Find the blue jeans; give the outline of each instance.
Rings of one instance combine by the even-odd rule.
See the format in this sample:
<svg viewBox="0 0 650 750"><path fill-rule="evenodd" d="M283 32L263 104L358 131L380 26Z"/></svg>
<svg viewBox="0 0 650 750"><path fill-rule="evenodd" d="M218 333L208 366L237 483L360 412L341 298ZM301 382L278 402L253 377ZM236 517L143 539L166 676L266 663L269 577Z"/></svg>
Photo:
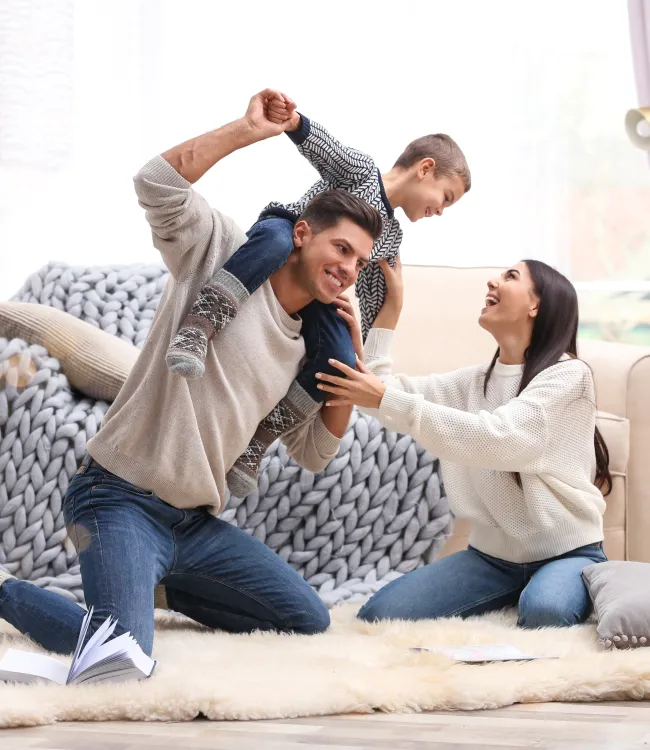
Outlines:
<svg viewBox="0 0 650 750"><path fill-rule="evenodd" d="M302 333L306 350L306 362L295 379L315 402L322 403L327 394L317 388L316 372L341 375L340 371L336 370L329 365L328 360L334 358L354 368L356 364L355 352L347 325L338 313L336 304L325 304L315 300L299 312L303 322ZM269 215L255 223L247 233L247 240L224 264L223 269L238 279L251 294L281 267L285 264L294 248L293 237L294 221Z"/></svg>
<svg viewBox="0 0 650 750"><path fill-rule="evenodd" d="M169 607L208 627L238 633L267 630L312 634L324 631L329 625L328 609L299 574L259 540L208 513L206 508L181 510L171 506L152 493L136 487L92 463L84 462L70 485L64 501L64 516L69 533L78 551L86 604L94 606L93 631L111 614L119 620L115 635L130 631L147 654L151 654L154 632L154 586L160 582L165 585ZM84 613L81 607L57 594L39 588L28 582L10 579L0 586L0 617L50 651L73 653Z"/></svg>
<svg viewBox="0 0 650 750"><path fill-rule="evenodd" d="M591 613L592 605L581 575L585 566L606 561L601 542L579 548L557 557L532 563L516 564L492 557L470 547L412 572L380 589L360 610L359 617L367 621L390 619L420 620L459 616L463 618L518 605L518 623L521 627L568 626L584 622Z"/></svg>

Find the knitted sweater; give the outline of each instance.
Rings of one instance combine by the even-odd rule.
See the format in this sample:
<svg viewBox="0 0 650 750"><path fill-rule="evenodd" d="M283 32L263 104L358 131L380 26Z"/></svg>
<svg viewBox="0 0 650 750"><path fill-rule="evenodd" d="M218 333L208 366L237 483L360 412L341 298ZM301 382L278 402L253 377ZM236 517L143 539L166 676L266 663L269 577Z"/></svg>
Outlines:
<svg viewBox="0 0 650 750"><path fill-rule="evenodd" d="M136 193L150 223L154 246L159 250L171 276L155 314L147 340L129 376L107 414L102 428L88 444L89 454L111 472L144 489L151 490L168 503L182 509L208 505L218 513L226 499L226 474L249 443L263 417L282 399L297 374L305 352L300 320L287 314L276 299L269 280L258 289L208 351L204 378L189 381L170 372L165 361L166 350L201 288L247 238L231 219L211 207L163 157L158 156L145 165L135 177ZM311 471L321 471L337 453L340 440L330 433L318 414L281 438L296 461Z"/></svg>
<svg viewBox="0 0 650 750"><path fill-rule="evenodd" d="M580 360L566 358L542 372L517 396L524 366L496 363L484 396L486 365L461 369L447 374L418 377L391 374L390 350L394 332L375 328L369 334L364 351L365 364L388 385L376 416L390 429L413 436L425 448L441 459L444 481L451 508L456 517L471 520L470 544L488 555L517 563L541 561L603 539L602 515L606 506L601 493L594 485L595 469L594 436L596 413L593 379L588 366ZM518 487L512 472L521 474L522 487Z"/></svg>
<svg viewBox="0 0 650 750"><path fill-rule="evenodd" d="M344 146L327 132L322 126L301 115L301 126L299 131L286 133L297 146L300 153L318 170L322 179L313 185L302 198L290 204L270 203L261 215L290 213L293 218L297 218L316 195L331 189L344 189L365 201L378 210L384 221L382 233L374 245L370 260L388 259L392 263L398 256L403 234L385 193L380 172L371 157L355 149ZM380 268L376 263L370 263L360 271L356 285L356 292L359 302L364 336L369 331L385 298L385 281Z"/></svg>

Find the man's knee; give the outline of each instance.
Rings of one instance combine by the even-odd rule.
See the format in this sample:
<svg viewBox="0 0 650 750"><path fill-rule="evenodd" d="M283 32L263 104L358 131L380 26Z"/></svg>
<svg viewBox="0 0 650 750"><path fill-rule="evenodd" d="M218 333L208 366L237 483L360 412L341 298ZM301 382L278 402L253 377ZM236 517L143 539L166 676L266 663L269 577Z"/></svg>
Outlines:
<svg viewBox="0 0 650 750"><path fill-rule="evenodd" d="M296 612L291 619L291 623L286 629L291 632L303 635L313 635L325 632L330 627L330 616L329 611L323 602L317 596L314 601L309 603L310 605Z"/></svg>

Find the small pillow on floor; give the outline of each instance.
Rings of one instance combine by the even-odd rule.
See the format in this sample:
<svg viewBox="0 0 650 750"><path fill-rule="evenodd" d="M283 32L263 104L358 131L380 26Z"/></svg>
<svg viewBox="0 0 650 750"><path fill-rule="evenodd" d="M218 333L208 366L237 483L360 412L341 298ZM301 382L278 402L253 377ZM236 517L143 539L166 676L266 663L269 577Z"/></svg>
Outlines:
<svg viewBox="0 0 650 750"><path fill-rule="evenodd" d="M593 603L598 622L597 631L601 642L605 647L624 649L650 646L650 587L648 583L650 576L650 563L623 561L609 561L591 565L585 568L582 574Z"/></svg>
<svg viewBox="0 0 650 750"><path fill-rule="evenodd" d="M115 399L138 357L139 351L136 347L63 311L44 305L14 302L0 302L0 337L24 339L28 344L37 344L46 348L49 355L58 359L71 386L90 397L111 402Z"/></svg>

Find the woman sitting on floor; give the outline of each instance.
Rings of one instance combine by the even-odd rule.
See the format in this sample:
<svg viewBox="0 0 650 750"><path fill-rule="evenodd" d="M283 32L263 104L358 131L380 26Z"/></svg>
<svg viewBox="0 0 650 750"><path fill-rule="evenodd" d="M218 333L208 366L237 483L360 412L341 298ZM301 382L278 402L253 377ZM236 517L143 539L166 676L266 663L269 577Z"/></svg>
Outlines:
<svg viewBox="0 0 650 750"><path fill-rule="evenodd" d="M386 585L358 613L363 620L465 617L517 605L521 627L567 626L583 622L591 613L591 603L580 573L586 565L607 560L602 545L604 498L611 488L607 449L597 428L593 378L589 367L577 357L578 302L574 286L562 275L542 262L527 260L488 282L488 294L478 323L492 334L499 346L491 364L465 368L447 374L416 377L392 374L391 346L402 305L401 267L394 269L383 263L388 289L387 299L368 337L357 372L337 363L347 379L321 375L322 388L333 394L331 405L355 404L369 411L391 430L413 436L425 449L440 457L446 491L454 516L472 521L468 549L436 561ZM353 309L344 303L340 314L354 326ZM354 335L358 354L361 350L361 335L357 324Z"/></svg>

